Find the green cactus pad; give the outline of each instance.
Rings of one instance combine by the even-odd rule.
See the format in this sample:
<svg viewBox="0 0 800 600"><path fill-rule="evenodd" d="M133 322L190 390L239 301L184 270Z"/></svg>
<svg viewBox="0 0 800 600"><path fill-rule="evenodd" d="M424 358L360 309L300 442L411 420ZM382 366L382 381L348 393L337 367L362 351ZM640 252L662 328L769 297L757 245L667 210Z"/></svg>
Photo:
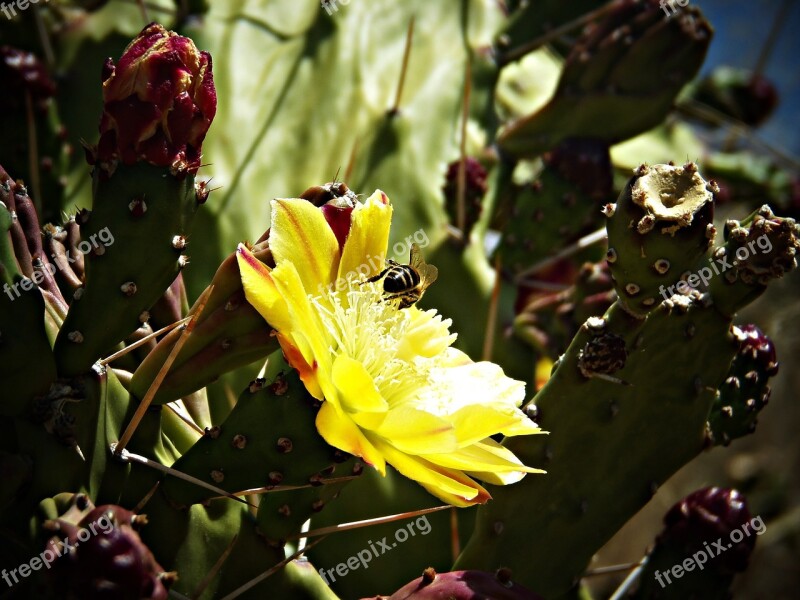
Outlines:
<svg viewBox="0 0 800 600"><path fill-rule="evenodd" d="M147 311L165 291L188 261L184 253L191 222L199 203L192 175L181 179L170 174L169 170L144 164L121 166L106 180L98 169L95 174L93 211L81 231L83 242L90 251L86 256L86 284L82 292L74 296L69 311L54 348L60 375L73 375L84 371L142 324Z"/></svg>
<svg viewBox="0 0 800 600"><path fill-rule="evenodd" d="M576 135L595 137L613 143L642 133L659 124L671 109L674 101L683 86L695 76L703 62L714 31L696 6L678 8L678 13L667 19L656 3L632 3L618 3L614 10L582 35L568 54L555 94L542 109L509 124L499 135L497 142L502 151L516 157L530 157L549 149L565 138Z"/></svg>
<svg viewBox="0 0 800 600"><path fill-rule="evenodd" d="M526 267L552 254L557 250L602 226L601 206L610 199L607 194L611 193L611 167L606 144L594 140L573 140L546 156L544 167L531 184L511 186L512 197L498 250L504 270L516 275ZM583 185L587 179L593 181L594 187Z"/></svg>
<svg viewBox="0 0 800 600"><path fill-rule="evenodd" d="M174 464L173 468L231 493L273 485L302 486L321 482L324 478L351 474L336 469L338 452L323 441L314 424L317 409L295 372L279 377L269 385L263 380L256 380L243 392L231 413L219 426L208 430L200 440ZM167 477L162 487L172 502L179 506L195 504L218 494L174 477Z"/></svg>
<svg viewBox="0 0 800 600"><path fill-rule="evenodd" d="M85 491L95 498L101 486L107 465L109 444L119 439L124 418L130 407L129 395L112 371L97 367L85 375L69 382L61 381L52 386L48 393L36 399L29 417L16 419L15 424L20 451L32 457L35 465L30 493L32 497L49 496L66 489Z"/></svg>

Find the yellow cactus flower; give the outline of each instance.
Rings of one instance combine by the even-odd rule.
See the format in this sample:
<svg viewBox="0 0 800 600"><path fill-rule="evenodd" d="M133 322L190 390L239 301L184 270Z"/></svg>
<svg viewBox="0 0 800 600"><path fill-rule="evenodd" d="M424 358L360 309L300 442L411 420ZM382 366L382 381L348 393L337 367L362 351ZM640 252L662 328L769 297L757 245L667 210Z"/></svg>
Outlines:
<svg viewBox="0 0 800 600"><path fill-rule="evenodd" d="M274 328L288 362L297 370L309 393L322 402L315 425L328 444L359 457L385 475L386 463L425 487L432 494L455 506L467 506L488 501L490 495L474 478L499 485L517 482L527 473L543 472L523 465L515 455L489 436L499 433L508 436L542 432L519 408L524 398L524 383L506 377L501 368L490 362L473 362L466 354L451 347L457 335L449 332L450 322L431 310L398 307L398 302L385 301L382 280L365 282L384 268L392 211L388 197L378 190L365 203L341 209L329 205L321 209L304 199L277 199L272 202L272 222L269 241L276 267L269 269L240 244L237 256L247 299Z"/></svg>

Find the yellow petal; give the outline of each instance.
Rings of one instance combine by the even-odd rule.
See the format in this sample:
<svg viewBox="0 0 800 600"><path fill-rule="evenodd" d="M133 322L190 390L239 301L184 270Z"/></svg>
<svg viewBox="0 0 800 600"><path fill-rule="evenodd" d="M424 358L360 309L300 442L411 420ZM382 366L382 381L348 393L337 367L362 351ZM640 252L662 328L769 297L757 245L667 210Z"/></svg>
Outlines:
<svg viewBox="0 0 800 600"><path fill-rule="evenodd" d="M310 202L302 199L277 199L272 201L272 216L269 245L278 267L285 261L290 261L295 265L306 293L321 294L333 281L339 263L339 246L335 236L320 210Z"/></svg>
<svg viewBox="0 0 800 600"><path fill-rule="evenodd" d="M372 377L361 362L352 359L341 353L334 361L332 373L333 382L340 393L340 401L345 409L349 411L370 412L385 412L388 408L388 404L378 390Z"/></svg>
<svg viewBox="0 0 800 600"><path fill-rule="evenodd" d="M382 191L377 190L362 204L355 206L351 216L351 229L345 242L337 275L337 279L350 277L369 277L378 273L383 265L389 238L389 232L392 214L392 208L387 196Z"/></svg>
<svg viewBox="0 0 800 600"><path fill-rule="evenodd" d="M531 467L527 467L507 448L490 438L448 454L425 455L425 458L438 465L471 473L505 473L520 472L520 478L526 473L545 473L540 469L535 469Z"/></svg>
<svg viewBox="0 0 800 600"><path fill-rule="evenodd" d="M243 244L239 244L237 251L237 260L247 301L256 309L273 328L280 330L289 328L291 323L286 303L277 288L272 278L270 269L255 257Z"/></svg>
<svg viewBox="0 0 800 600"><path fill-rule="evenodd" d="M464 471L470 476L493 485L510 485L518 482L524 478L527 473L522 471L495 472L489 471ZM538 473L540 471L534 471Z"/></svg>
<svg viewBox="0 0 800 600"><path fill-rule="evenodd" d="M338 411L328 402L323 402L316 419L317 430L327 443L334 447L359 457L372 466L385 476L385 461L382 455L347 415Z"/></svg>
<svg viewBox="0 0 800 600"><path fill-rule="evenodd" d="M399 406L390 410L379 427L375 428L374 433L391 442L392 445L400 451L409 454L447 453L458 450L457 437L453 427L449 422L428 412L422 411L409 406Z"/></svg>
<svg viewBox="0 0 800 600"><path fill-rule="evenodd" d="M543 433L534 422L529 419L525 414L513 407L509 408L503 407L497 409L492 406L483 406L478 404L462 407L449 418L455 427L461 447L471 445L499 432L505 435L514 435Z"/></svg>
<svg viewBox="0 0 800 600"><path fill-rule="evenodd" d="M540 429L537 424L532 421L520 411L516 411L512 423L499 429L498 432L508 437L512 436L536 434L548 434L549 432Z"/></svg>
<svg viewBox="0 0 800 600"><path fill-rule="evenodd" d="M487 491L476 482L460 472L435 465L421 458L407 455L399 451L387 443L370 435L370 438L389 463L405 476L420 483L433 495L455 506L469 506L487 501L490 497Z"/></svg>
<svg viewBox="0 0 800 600"><path fill-rule="evenodd" d="M438 358L438 364L443 367L455 367L472 365L474 362L467 354L462 351L452 347L448 347L445 351L442 356Z"/></svg>
<svg viewBox="0 0 800 600"><path fill-rule="evenodd" d="M317 378L317 366L313 362L309 364L297 346L297 344L290 336L279 333L277 336L287 362L291 366L296 369L308 392L315 398L319 400L324 400L325 396Z"/></svg>
<svg viewBox="0 0 800 600"><path fill-rule="evenodd" d="M285 301L291 322L288 331L279 331L301 354L306 365L310 367L310 374L302 379L305 383L310 378L316 379L316 386L308 387L310 393L314 394L317 389L321 390L326 400L338 403L338 394L331 380L332 359L330 352L330 335L322 323L317 309L312 304L303 286L300 275L293 262L283 262L270 272L276 288ZM300 369L295 363L290 363L294 367Z"/></svg>

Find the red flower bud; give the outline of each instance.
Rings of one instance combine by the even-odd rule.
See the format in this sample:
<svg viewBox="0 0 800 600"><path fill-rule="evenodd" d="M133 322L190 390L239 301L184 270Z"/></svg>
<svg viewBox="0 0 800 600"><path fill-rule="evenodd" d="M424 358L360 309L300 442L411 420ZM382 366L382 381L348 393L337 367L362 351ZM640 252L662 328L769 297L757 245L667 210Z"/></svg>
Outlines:
<svg viewBox="0 0 800 600"><path fill-rule="evenodd" d="M206 52L199 52L191 39L166 31L160 24L152 23L146 27L126 49L116 65L109 59L103 67L103 89L104 109L100 124L100 140L91 153L90 162L112 173L118 160L128 165L142 160L158 166L170 166L177 176L196 172L199 167L203 140L216 112L216 93L213 81L211 56Z"/></svg>

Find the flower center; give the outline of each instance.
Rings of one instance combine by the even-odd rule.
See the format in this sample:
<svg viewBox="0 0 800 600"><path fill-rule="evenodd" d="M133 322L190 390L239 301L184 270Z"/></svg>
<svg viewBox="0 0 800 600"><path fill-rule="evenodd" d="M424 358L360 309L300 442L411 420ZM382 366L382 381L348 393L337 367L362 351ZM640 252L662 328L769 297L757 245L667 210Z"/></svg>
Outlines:
<svg viewBox="0 0 800 600"><path fill-rule="evenodd" d="M317 310L331 342L330 348L331 356L343 354L361 363L372 377L381 395L391 406L394 400L413 401L417 396L417 390L430 385L429 372L436 359L410 355L402 350L408 345L402 343L408 334L412 321L411 309L398 309L395 302L386 302L381 281L363 284L352 279L345 290L321 296L309 295L310 300Z"/></svg>

